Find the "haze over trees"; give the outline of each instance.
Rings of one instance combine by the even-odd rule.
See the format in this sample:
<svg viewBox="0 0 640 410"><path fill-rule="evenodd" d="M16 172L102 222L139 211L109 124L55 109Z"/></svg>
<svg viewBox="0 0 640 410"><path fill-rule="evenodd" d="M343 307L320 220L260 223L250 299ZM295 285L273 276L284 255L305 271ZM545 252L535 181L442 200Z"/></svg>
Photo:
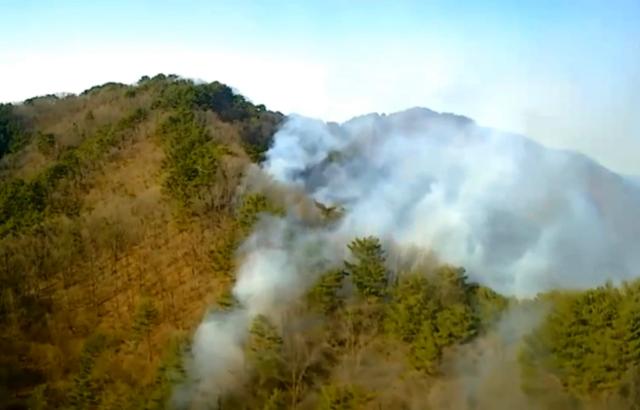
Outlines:
<svg viewBox="0 0 640 410"><path fill-rule="evenodd" d="M231 292L238 261L236 251L265 215L285 216L287 204L276 192L238 190L248 165L262 161L284 117L235 93L230 87L217 82L201 84L172 75L145 76L135 85L108 83L77 95L37 97L16 105L0 104L0 405L7 408L146 409L189 406L191 399L173 396L177 386L186 383L191 333L209 308L224 313L238 304ZM276 316L256 315L243 346L246 367L238 382L209 406L224 409L405 409L448 408L492 408L491 403L515 403L516 408L639 408L640 398L640 281L615 286L607 284L588 290L555 290L524 300L507 297L468 279L464 267L447 265L447 261L419 265L405 271L389 267L390 245L375 236L352 237L342 264L319 275L304 294ZM316 203L308 212L317 224L330 224L341 217L339 209ZM515 337L513 313L529 319L521 337ZM517 392L494 388L507 382Z"/></svg>

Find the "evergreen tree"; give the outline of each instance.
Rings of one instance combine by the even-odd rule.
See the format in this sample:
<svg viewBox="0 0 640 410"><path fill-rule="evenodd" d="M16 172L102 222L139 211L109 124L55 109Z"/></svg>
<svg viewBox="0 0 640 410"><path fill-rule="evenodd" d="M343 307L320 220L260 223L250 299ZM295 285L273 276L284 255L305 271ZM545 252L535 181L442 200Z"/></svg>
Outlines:
<svg viewBox="0 0 640 410"><path fill-rule="evenodd" d="M184 346L186 341L184 338L174 338L171 341L166 352L163 356L162 361L157 370L156 375L151 386L151 391L144 397L146 401L144 408L150 410L157 410L166 409L172 393L175 386L182 382L186 379L186 372L183 362L185 350Z"/></svg>
<svg viewBox="0 0 640 410"><path fill-rule="evenodd" d="M253 321L250 330L250 334L247 346L247 354L249 361L252 365L257 377L257 385L264 390L270 392L275 388L281 385L283 377L284 366L283 359L283 340L275 326L270 321L265 315L258 315Z"/></svg>
<svg viewBox="0 0 640 410"><path fill-rule="evenodd" d="M409 273L401 277L398 285L392 290L392 298L387 307L385 321L385 328L388 333L406 342L411 343L419 334L424 323L430 321L435 317L435 313L438 308L435 296L436 289L429 281L425 275L418 273Z"/></svg>
<svg viewBox="0 0 640 410"><path fill-rule="evenodd" d="M138 340L144 339L146 341L149 359L150 361L153 353L151 339L151 333L158 319L158 312L152 300L148 298L144 298L139 305L134 318L133 325L133 330L135 339Z"/></svg>
<svg viewBox="0 0 640 410"><path fill-rule="evenodd" d="M23 125L19 118L14 114L14 108L12 104L0 104L0 158L1 158L8 153L16 150L24 144L25 140Z"/></svg>
<svg viewBox="0 0 640 410"><path fill-rule="evenodd" d="M332 314L343 306L344 301L338 293L343 286L343 281L346 273L340 269L335 269L327 272L320 276L316 284L308 291L307 296L308 301L311 306L325 314Z"/></svg>
<svg viewBox="0 0 640 410"><path fill-rule="evenodd" d="M242 203L237 212L237 220L242 232L246 234L251 231L262 213L268 213L280 216L284 215L284 209L275 205L263 193L252 193L244 196L242 200Z"/></svg>
<svg viewBox="0 0 640 410"><path fill-rule="evenodd" d="M434 375L437 374L439 361L441 354L441 347L437 344L437 340L433 330L433 326L431 322L424 322L421 327L419 332L411 343L410 348L410 362L414 368L423 371L428 374Z"/></svg>
<svg viewBox="0 0 640 410"><path fill-rule="evenodd" d="M555 375L570 392L579 397L591 397L616 390L628 365L625 361L624 339L620 331L620 310L622 298L619 290L608 285L574 294L557 294L553 296L554 307L542 324L533 334L527 337L520 357L525 376L543 376L545 372ZM525 383L536 384L530 380Z"/></svg>
<svg viewBox="0 0 640 410"><path fill-rule="evenodd" d="M72 390L69 394L69 404L72 409L80 410L96 408L100 400L100 386L99 381L95 380L92 376L94 365L97 359L106 348L107 338L102 334L98 333L88 338L84 345L80 359L80 368L74 379L74 386Z"/></svg>
<svg viewBox="0 0 640 410"><path fill-rule="evenodd" d="M470 304L477 318L479 330L487 331L493 324L495 324L502 314L507 308L510 300L487 287L475 284L470 286Z"/></svg>
<svg viewBox="0 0 640 410"><path fill-rule="evenodd" d="M440 311L436 315L435 322L435 331L434 336L438 345L442 347L469 340L475 333L476 329L475 324L475 318L470 307L462 303L456 303L449 305L444 305Z"/></svg>
<svg viewBox="0 0 640 410"><path fill-rule="evenodd" d="M345 270L350 276L358 292L363 298L374 299L384 298L388 292L388 288L389 274L385 265L385 256L379 239L374 237L355 238L348 246L352 256L353 262L345 261Z"/></svg>

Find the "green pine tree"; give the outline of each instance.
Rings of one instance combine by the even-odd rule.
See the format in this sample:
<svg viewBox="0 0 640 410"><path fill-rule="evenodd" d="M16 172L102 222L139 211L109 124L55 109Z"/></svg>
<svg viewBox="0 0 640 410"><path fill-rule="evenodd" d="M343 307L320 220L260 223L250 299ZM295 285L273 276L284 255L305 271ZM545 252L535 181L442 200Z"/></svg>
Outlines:
<svg viewBox="0 0 640 410"><path fill-rule="evenodd" d="M389 274L385 264L386 259L379 239L375 237L355 238L348 246L354 262L345 261L345 270L350 276L358 292L362 297L370 299L377 299L384 298L388 292L388 288Z"/></svg>
<svg viewBox="0 0 640 410"><path fill-rule="evenodd" d="M312 308L314 308L327 315L332 314L343 306L344 301L339 294L340 289L343 287L343 281L346 273L340 269L335 269L327 272L320 276L320 277L316 283L307 293L307 299Z"/></svg>
<svg viewBox="0 0 640 410"><path fill-rule="evenodd" d="M281 385L283 378L284 365L283 358L283 340L276 328L266 316L262 315L258 315L253 321L250 331L249 339L246 347L248 360L252 365L257 378L257 386L265 390L270 392L275 388Z"/></svg>
<svg viewBox="0 0 640 410"><path fill-rule="evenodd" d="M284 215L284 209L277 206L263 194L259 193L252 193L244 196L242 200L242 204L237 212L237 220L241 230L245 233L250 232L262 213L268 213L280 216Z"/></svg>
<svg viewBox="0 0 640 410"><path fill-rule="evenodd" d="M100 401L100 382L94 379L92 376L94 366L97 359L106 348L107 340L103 334L97 333L88 338L85 342L83 348L80 358L80 368L74 379L74 386L69 395L69 408L77 410L92 409L97 407Z"/></svg>
<svg viewBox="0 0 640 410"><path fill-rule="evenodd" d="M144 298L139 305L134 317L133 326L134 339L137 341L144 340L146 341L149 361L151 360L153 352L151 338L153 328L157 322L159 317L158 311L155 306L152 300L148 298Z"/></svg>

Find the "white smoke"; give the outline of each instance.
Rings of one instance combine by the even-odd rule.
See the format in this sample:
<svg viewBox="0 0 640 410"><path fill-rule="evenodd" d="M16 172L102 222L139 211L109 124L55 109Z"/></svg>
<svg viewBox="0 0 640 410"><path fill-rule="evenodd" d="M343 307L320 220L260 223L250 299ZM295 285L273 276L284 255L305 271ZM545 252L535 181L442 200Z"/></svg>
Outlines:
<svg viewBox="0 0 640 410"><path fill-rule="evenodd" d="M376 235L398 250L421 250L424 255L433 253L445 262L465 267L472 279L509 295L526 296L552 288L593 286L610 279L617 281L631 277L640 262L640 189L625 179L576 154L544 148L526 138L479 128L469 119L422 109L414 109L389 116L367 115L340 125L301 117L291 117L277 134L262 171L294 192L301 190L324 204L344 206L345 213L337 226L323 227L303 222L291 214L284 218L264 217L239 251L240 264L233 293L240 305L234 312L216 313L205 319L195 335L190 373L192 380L189 394L191 405L199 409L198 398L210 403L235 384L244 364L242 346L252 319L258 314L275 315L299 297L320 272L343 261L347 242L357 236ZM256 183L265 184L262 175Z"/></svg>
<svg viewBox="0 0 640 410"><path fill-rule="evenodd" d="M347 211L339 230L341 236L375 235L401 245L415 247L435 252L443 261L465 267L473 279L508 295L527 296L552 288L594 286L608 280L618 281L632 277L640 261L640 193L630 182L577 154L545 148L523 137L480 128L467 118L438 114L422 108L387 116L371 115L355 119L339 126L294 116L276 136L274 147L268 152L264 170L280 182L303 187L307 193L322 202L343 205Z"/></svg>
<svg viewBox="0 0 640 410"><path fill-rule="evenodd" d="M244 369L245 364L243 346L253 319L260 314L275 317L292 302L298 300L304 291L319 273L340 262L344 256L343 246L339 245L329 230L316 229L306 226L294 215L281 218L263 215L254 232L239 249L238 258L241 262L233 292L237 305L232 311L212 312L201 323L194 336L191 358L187 363L189 381L177 390L174 399L176 405L181 408L215 408L216 400L223 394L238 386L245 376Z"/></svg>

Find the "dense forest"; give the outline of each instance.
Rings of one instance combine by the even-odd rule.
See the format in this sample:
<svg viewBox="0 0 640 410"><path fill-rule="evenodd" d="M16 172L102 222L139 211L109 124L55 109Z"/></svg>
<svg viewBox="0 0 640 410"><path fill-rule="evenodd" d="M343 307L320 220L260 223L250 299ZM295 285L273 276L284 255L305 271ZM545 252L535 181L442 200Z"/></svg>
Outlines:
<svg viewBox="0 0 640 410"><path fill-rule="evenodd" d="M188 370L192 333L207 311L230 312L237 302L230 291L238 261L236 251L265 213L278 217L288 212L286 200L272 190L247 189L242 182L249 166L262 161L284 116L252 103L222 83L199 83L170 74L141 78L136 85L108 83L74 95L36 97L19 104L0 104L0 407L15 409L147 409L176 408L263 409L484 409L493 408L608 409L640 409L640 281L585 290L556 290L527 300L504 296L468 279L464 268L435 261L403 270L390 268L388 244L375 237L356 237L349 243L343 266L324 272L297 302L283 308L276 318L260 315L253 318L245 345L246 368L233 387L206 405L191 398L176 398L176 391L189 382ZM311 211L318 224L331 224L340 217L340 210L316 203Z"/></svg>

